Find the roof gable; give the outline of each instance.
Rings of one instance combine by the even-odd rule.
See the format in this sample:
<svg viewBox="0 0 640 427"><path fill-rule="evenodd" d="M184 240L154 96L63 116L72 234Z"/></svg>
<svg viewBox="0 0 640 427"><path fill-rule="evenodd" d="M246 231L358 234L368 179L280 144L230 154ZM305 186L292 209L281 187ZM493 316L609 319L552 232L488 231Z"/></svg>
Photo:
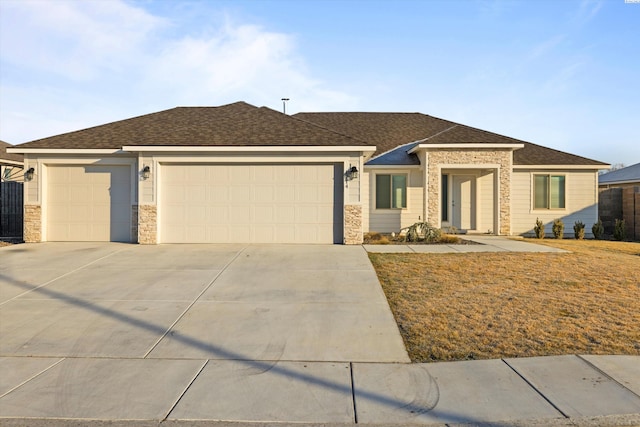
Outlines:
<svg viewBox="0 0 640 427"><path fill-rule="evenodd" d="M375 145L377 149L372 159L366 164L383 161L376 156L385 155L385 165L389 153L396 149L400 150L402 145L414 142L427 145L454 144L524 144L523 148L514 151L514 165L585 165L606 167L607 164L505 136L419 113L299 113L293 116L351 135ZM393 158L403 164L415 164L417 159L400 159L397 150ZM404 156L414 156L408 153Z"/></svg>
<svg viewBox="0 0 640 427"><path fill-rule="evenodd" d="M158 112L21 144L20 148L77 149L118 149L124 146L230 146L366 146L366 143L357 139L281 113L265 107L259 108L243 102L239 102L217 107L180 107Z"/></svg>

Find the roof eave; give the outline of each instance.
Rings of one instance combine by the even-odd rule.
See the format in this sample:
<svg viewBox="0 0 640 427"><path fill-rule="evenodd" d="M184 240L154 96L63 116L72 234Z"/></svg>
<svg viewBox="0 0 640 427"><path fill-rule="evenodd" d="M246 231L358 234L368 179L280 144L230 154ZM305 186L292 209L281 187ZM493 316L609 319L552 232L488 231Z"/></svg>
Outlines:
<svg viewBox="0 0 640 427"><path fill-rule="evenodd" d="M89 149L85 148L81 149L70 149L48 148L21 148L17 147L15 148L7 149L7 153L15 153L28 155L29 154L123 154L123 150L119 148L99 149Z"/></svg>
<svg viewBox="0 0 640 427"><path fill-rule="evenodd" d="M606 169L610 168L610 165L590 165L586 164L572 165L563 164L555 165L546 164L526 165L514 164L512 169L552 169L556 170L567 169L572 169L579 170L577 169L588 170L597 170Z"/></svg>
<svg viewBox="0 0 640 427"><path fill-rule="evenodd" d="M514 150L523 148L525 144L512 144L490 143L453 143L449 144L418 144L407 152L411 154L421 150L440 149L507 149Z"/></svg>
<svg viewBox="0 0 640 427"><path fill-rule="evenodd" d="M288 146L123 146L122 150L128 152L218 152L284 152L292 150L306 152L361 152L372 153L376 151L376 146L306 146L290 145Z"/></svg>

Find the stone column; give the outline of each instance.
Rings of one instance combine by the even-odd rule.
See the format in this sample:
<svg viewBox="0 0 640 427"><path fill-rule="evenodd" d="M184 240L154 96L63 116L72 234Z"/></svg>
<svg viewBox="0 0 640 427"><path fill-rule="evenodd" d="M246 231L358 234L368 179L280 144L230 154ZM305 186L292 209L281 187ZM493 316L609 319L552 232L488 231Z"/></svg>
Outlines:
<svg viewBox="0 0 640 427"><path fill-rule="evenodd" d="M362 205L344 205L344 244L349 245L357 245L363 243L362 218Z"/></svg>
<svg viewBox="0 0 640 427"><path fill-rule="evenodd" d="M155 205L138 205L138 226L137 228L138 238L138 244L157 244L157 209Z"/></svg>
<svg viewBox="0 0 640 427"><path fill-rule="evenodd" d="M23 238L26 243L36 243L42 241L42 210L40 205L24 205L24 213Z"/></svg>

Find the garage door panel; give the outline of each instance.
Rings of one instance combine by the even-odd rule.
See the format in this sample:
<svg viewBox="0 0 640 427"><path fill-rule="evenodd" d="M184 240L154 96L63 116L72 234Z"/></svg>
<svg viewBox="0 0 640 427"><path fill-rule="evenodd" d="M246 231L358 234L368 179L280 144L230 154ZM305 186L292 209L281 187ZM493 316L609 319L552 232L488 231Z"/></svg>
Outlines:
<svg viewBox="0 0 640 427"><path fill-rule="evenodd" d="M340 242L342 238L342 188L340 176L341 169L331 164L312 164L298 165L276 164L250 165L183 165L170 164L161 166L160 201L160 238L162 242L196 242L204 238L207 242L306 243L331 243ZM190 186L199 187L193 200L182 204L188 207L179 215L174 206L181 203L175 193L188 193ZM197 237L191 235L190 228L195 225L199 232ZM204 219L200 210L201 206L207 206ZM186 177L184 181L175 180L181 176ZM205 189L203 196L200 189L203 185ZM205 178L201 179L203 170Z"/></svg>
<svg viewBox="0 0 640 427"><path fill-rule="evenodd" d="M130 166L105 166L56 165L47 167L47 241L131 241L131 233Z"/></svg>

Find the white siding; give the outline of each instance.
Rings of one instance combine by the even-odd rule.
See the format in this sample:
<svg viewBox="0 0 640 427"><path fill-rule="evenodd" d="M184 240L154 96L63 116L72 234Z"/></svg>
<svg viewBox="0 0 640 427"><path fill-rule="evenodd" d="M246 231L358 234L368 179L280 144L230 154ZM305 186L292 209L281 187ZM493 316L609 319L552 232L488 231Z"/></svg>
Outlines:
<svg viewBox="0 0 640 427"><path fill-rule="evenodd" d="M423 174L421 170L414 169L408 170L384 170L370 170L368 174L368 185L363 185L363 192L366 186L368 213L369 220L364 223L364 231L389 233L392 232L399 232L400 230L424 219L423 212L423 203L424 189L422 185ZM376 173L387 174L408 174L407 197L407 208L403 209L375 209L375 177Z"/></svg>
<svg viewBox="0 0 640 427"><path fill-rule="evenodd" d="M495 233L494 212L495 208L494 199L494 173L490 173L482 176L479 176L477 181L478 201L477 205L478 209L477 214L477 223L476 227L477 231L486 232L490 230Z"/></svg>
<svg viewBox="0 0 640 427"><path fill-rule="evenodd" d="M590 235L591 227L597 220L598 214L596 185L597 171L588 171L556 170L550 171L534 170L514 170L512 182L512 234L518 235L525 234L532 234L537 217L545 223L546 233L551 234L552 221L558 218L562 219L565 225L565 235L569 236L573 235L573 226L576 221L582 221L585 225L587 235ZM565 209L551 210L533 209L533 174L548 173L555 175L566 175Z"/></svg>

